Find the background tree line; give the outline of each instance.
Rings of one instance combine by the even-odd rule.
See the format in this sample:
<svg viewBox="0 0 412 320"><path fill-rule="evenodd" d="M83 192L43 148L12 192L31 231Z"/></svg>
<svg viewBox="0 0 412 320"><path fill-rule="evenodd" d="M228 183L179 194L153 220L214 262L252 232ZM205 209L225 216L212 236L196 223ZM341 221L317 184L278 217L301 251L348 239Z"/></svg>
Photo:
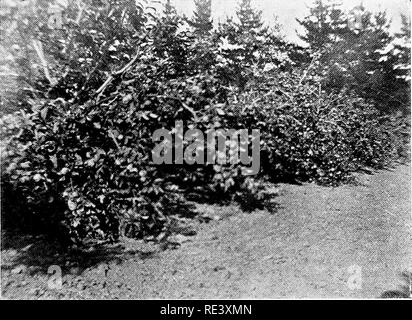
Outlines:
<svg viewBox="0 0 412 320"><path fill-rule="evenodd" d="M235 16L214 27L211 11L211 0L196 0L192 18L179 16L170 1L166 1L161 18L143 16L144 1L140 6L133 1L76 1L38 0L26 1L8 0L0 13L2 19L1 28L3 36L1 49L5 57L1 65L4 80L10 82L8 90L11 94L2 99L2 113L27 105L27 97L41 95L49 91L55 96L67 94L74 82L79 85L101 84L101 75L107 74L115 66L126 63L138 42L137 35L149 18L158 29L164 28L165 42L169 28L187 24L198 38L215 44L223 39L227 45L238 46L237 50L233 47L232 52L245 60L232 70L238 84L242 84L247 77L241 77L245 65L268 63L287 63L279 60L287 56L295 63L309 63L315 55L319 56L319 73L323 76L322 85L331 90L352 89L366 99L372 101L378 109L387 112L401 111L408 113L409 107L410 61L410 17L402 15L402 30L393 36L389 31L390 23L385 12L372 13L362 6L358 6L349 11L344 11L339 3L333 0L316 0L305 18L298 21L304 28L304 34L299 36L308 46L303 48L285 40L281 35L281 27L274 20L271 27L265 26L259 11L254 8L250 0L240 0Z"/></svg>

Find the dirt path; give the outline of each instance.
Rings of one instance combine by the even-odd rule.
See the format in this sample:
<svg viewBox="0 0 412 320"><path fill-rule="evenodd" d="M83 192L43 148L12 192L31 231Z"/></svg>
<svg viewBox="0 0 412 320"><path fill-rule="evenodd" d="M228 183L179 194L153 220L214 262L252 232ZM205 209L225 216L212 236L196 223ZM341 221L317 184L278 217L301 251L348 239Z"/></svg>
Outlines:
<svg viewBox="0 0 412 320"><path fill-rule="evenodd" d="M31 288L29 298L132 298L136 299L159 298L197 298L201 299L242 298L374 298L389 290L394 290L405 284L401 282L400 273L412 268L412 228L410 202L410 168L405 165L397 168L359 177L360 185L347 185L333 188L307 184L302 186L292 185L280 185L281 195L276 199L281 208L273 215L266 212L242 213L233 208L215 208L215 214L222 215L223 219L198 226L198 233L178 249L132 256L116 263L110 261L106 277L101 267L88 268L80 275L67 275L62 289L58 293L43 289L47 280L46 275L36 275L27 280L24 273L3 271L3 295L11 297L20 297ZM15 283L25 279L27 284L16 288Z"/></svg>

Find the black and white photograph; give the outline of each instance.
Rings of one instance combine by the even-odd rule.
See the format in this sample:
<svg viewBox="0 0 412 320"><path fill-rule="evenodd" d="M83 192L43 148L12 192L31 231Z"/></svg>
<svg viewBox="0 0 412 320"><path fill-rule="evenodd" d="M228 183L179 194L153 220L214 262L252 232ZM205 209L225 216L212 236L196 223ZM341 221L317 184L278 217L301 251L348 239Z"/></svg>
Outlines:
<svg viewBox="0 0 412 320"><path fill-rule="evenodd" d="M6 300L158 300L152 314L162 318L225 315L254 316L258 310L253 303L262 300L407 300L412 298L411 128L411 0L0 0L0 29L1 299ZM191 302L202 300L202 307L191 306Z"/></svg>

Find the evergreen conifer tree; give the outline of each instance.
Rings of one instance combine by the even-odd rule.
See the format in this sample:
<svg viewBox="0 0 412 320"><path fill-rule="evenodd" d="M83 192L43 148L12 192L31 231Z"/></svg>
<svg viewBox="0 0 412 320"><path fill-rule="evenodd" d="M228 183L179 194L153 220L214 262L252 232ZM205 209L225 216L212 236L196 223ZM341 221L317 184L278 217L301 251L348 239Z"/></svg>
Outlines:
<svg viewBox="0 0 412 320"><path fill-rule="evenodd" d="M187 22L191 25L196 29L197 33L203 35L208 34L213 27L213 24L211 16L211 0L194 0L195 6L195 10L192 19Z"/></svg>
<svg viewBox="0 0 412 320"><path fill-rule="evenodd" d="M256 32L260 30L263 26L262 17L262 12L253 8L251 4L251 0L241 0L238 8L236 12L237 17L239 20L239 29L241 33L249 32L253 31Z"/></svg>
<svg viewBox="0 0 412 320"><path fill-rule="evenodd" d="M314 5L310 10L310 14L302 20L297 19L298 23L305 28L305 34L299 37L308 44L313 51L318 51L324 49L328 44L339 41L342 35L346 33L348 28L347 20L343 12L340 7L340 4L335 1L327 0L315 0Z"/></svg>

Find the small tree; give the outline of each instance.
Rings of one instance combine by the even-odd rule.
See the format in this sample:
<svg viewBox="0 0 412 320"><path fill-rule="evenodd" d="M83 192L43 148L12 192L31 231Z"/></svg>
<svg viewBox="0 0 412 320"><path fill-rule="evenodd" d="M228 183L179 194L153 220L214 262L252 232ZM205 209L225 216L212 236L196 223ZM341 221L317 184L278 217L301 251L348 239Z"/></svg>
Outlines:
<svg viewBox="0 0 412 320"><path fill-rule="evenodd" d="M193 18L187 22L192 26L193 26L198 34L201 35L209 34L213 27L213 22L211 16L211 0L194 0L195 6L195 10L193 14Z"/></svg>
<svg viewBox="0 0 412 320"><path fill-rule="evenodd" d="M239 20L239 29L241 33L249 33L253 31L257 32L263 27L262 16L262 12L253 8L251 4L251 0L241 0L238 8L236 12L237 17Z"/></svg>
<svg viewBox="0 0 412 320"><path fill-rule="evenodd" d="M167 0L164 6L164 10L163 11L166 16L171 16L176 15L176 11L175 7L171 4L171 0Z"/></svg>
<svg viewBox="0 0 412 320"><path fill-rule="evenodd" d="M410 17L405 15L401 15L402 23L401 32L396 34L396 41L394 47L394 54L397 58L397 62L394 67L398 74L397 77L404 80L410 84L411 76L411 22Z"/></svg>
<svg viewBox="0 0 412 320"><path fill-rule="evenodd" d="M343 12L339 7L341 5L330 0L316 0L313 7L309 9L311 13L302 20L297 19L298 23L305 28L305 34L299 36L302 40L309 44L309 45L313 51L318 51L324 49L329 44L338 41L340 37L338 37L347 31L347 23Z"/></svg>

